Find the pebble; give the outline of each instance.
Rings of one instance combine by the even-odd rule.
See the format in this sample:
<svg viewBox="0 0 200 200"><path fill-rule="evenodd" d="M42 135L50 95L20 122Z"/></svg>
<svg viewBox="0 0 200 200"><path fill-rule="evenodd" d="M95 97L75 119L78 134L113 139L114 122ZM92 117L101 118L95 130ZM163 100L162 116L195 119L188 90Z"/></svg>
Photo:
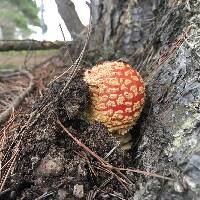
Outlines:
<svg viewBox="0 0 200 200"><path fill-rule="evenodd" d="M73 194L75 197L79 198L83 198L84 196L84 190L83 185L76 184L74 187Z"/></svg>
<svg viewBox="0 0 200 200"><path fill-rule="evenodd" d="M67 194L66 190L62 189L59 189L58 192L58 196L59 200L66 200L67 196Z"/></svg>
<svg viewBox="0 0 200 200"><path fill-rule="evenodd" d="M46 156L41 162L38 168L38 173L46 177L51 176L59 176L64 170L64 168L62 160L60 157L53 158L50 156Z"/></svg>
<svg viewBox="0 0 200 200"><path fill-rule="evenodd" d="M184 191L184 188L183 187L180 183L176 182L174 184L174 188L176 192L181 193L185 192Z"/></svg>

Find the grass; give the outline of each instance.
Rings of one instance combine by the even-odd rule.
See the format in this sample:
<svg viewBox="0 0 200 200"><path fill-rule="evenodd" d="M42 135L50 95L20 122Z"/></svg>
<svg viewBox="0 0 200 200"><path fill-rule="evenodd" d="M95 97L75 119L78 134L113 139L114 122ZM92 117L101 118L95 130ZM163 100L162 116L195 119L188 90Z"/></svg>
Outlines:
<svg viewBox="0 0 200 200"><path fill-rule="evenodd" d="M27 51L14 51L0 52L0 69L15 68L20 68L24 66L25 57L27 60L26 65L29 67L39 64L51 57L58 54L58 50L37 50L35 51L29 51L28 56L27 58Z"/></svg>

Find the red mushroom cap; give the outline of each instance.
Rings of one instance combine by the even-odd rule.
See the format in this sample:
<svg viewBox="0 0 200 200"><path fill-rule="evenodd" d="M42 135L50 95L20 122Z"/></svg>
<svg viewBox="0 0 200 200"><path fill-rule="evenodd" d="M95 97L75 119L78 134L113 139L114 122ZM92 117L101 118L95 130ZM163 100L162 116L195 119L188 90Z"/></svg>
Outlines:
<svg viewBox="0 0 200 200"><path fill-rule="evenodd" d="M98 121L102 123L107 127L110 132L124 135L136 122L139 117L142 110L144 104L145 90L144 82L138 72L129 64L119 61L107 61L101 64L98 64L91 69L85 72L84 80L88 83L91 94L92 103L89 115L90 119Z"/></svg>

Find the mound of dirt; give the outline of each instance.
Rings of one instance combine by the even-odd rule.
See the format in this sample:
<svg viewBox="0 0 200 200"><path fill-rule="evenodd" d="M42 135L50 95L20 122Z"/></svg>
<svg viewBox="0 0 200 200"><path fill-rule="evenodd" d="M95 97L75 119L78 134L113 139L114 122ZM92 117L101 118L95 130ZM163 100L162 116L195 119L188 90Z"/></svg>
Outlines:
<svg viewBox="0 0 200 200"><path fill-rule="evenodd" d="M34 116L32 121L38 120L27 127L23 133L20 155L15 168L15 173L10 180L11 192L3 197L7 199L56 199L60 200L69 199L107 199L126 198L131 197L134 190L134 176L130 173L121 173L120 171L111 169L82 147L82 143L89 147L95 155L99 156L111 165L120 168L133 166L133 157L128 152L124 152L120 147L115 137L108 133L107 129L102 125L98 123L90 123L86 120L84 112L89 108L90 97L88 87L82 79L82 72L80 72L70 83L62 95L60 94L68 80L68 79L59 82L55 82L46 92L43 98L37 101L32 108L32 113L40 113ZM81 142L81 144L74 141L63 129L58 123L58 119L64 125L69 132ZM28 119L23 119L24 123Z"/></svg>

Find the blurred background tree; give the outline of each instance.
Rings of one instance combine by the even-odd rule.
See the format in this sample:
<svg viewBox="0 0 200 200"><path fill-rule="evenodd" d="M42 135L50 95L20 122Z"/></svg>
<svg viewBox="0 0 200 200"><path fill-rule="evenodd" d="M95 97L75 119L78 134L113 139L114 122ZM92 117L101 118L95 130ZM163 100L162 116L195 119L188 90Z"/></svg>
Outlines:
<svg viewBox="0 0 200 200"><path fill-rule="evenodd" d="M42 23L41 22L39 17L38 16L39 9L36 4L37 3L33 0L0 0L0 39L22 39L27 38L30 34L34 32L34 31L29 25L37 26L43 28L43 32L47 30L47 26Z"/></svg>

